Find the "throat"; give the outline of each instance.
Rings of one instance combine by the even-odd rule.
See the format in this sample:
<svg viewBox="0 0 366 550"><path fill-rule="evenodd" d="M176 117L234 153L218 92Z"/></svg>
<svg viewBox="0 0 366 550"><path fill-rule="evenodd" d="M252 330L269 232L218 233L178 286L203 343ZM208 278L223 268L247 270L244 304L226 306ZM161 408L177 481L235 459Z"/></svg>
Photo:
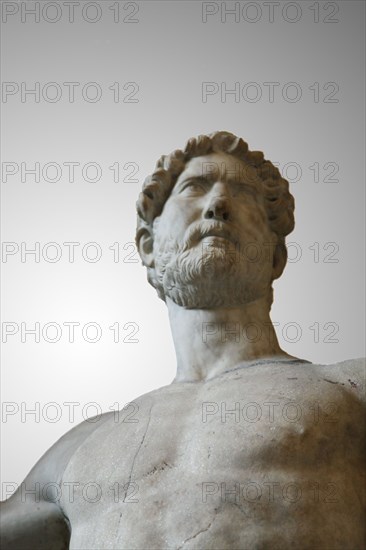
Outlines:
<svg viewBox="0 0 366 550"><path fill-rule="evenodd" d="M238 367L238 365L264 358L279 358L290 359L295 359L280 348L275 331L270 318L268 308L268 303L264 298L243 306L234 308L190 309L179 306L167 297L167 303L172 333L177 359L177 375L173 382L197 382L204 381Z"/></svg>

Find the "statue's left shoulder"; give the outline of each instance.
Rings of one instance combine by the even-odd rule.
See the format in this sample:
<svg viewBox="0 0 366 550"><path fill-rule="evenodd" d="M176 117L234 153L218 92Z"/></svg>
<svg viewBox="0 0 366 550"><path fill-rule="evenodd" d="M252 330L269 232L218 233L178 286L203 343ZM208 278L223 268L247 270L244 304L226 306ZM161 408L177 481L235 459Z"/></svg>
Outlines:
<svg viewBox="0 0 366 550"><path fill-rule="evenodd" d="M322 373L327 375L330 380L334 380L334 383L337 383L350 390L364 401L366 400L366 358L358 358L356 359L351 359L333 364L323 365L319 365L319 367L322 371Z"/></svg>

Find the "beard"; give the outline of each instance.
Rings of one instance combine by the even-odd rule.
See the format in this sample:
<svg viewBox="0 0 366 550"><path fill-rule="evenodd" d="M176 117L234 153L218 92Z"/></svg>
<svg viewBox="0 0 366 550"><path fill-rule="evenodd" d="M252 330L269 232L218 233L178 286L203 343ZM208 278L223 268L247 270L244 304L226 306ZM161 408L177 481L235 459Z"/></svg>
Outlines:
<svg viewBox="0 0 366 550"><path fill-rule="evenodd" d="M259 246L258 236L255 232L247 236L246 242L250 243L255 253L250 255L250 247L245 247L246 253L240 250L238 246L229 240L206 239L200 240L197 236L200 230L198 225L190 229L183 245L179 246L173 239L166 239L162 242L156 241L154 246L155 254L155 285L159 295L164 301L167 296L177 304L186 308L205 309L220 307L238 307L268 295L270 288L270 275L269 262L263 259L263 247ZM210 222L205 222L205 230L210 230ZM212 229L218 224L213 222Z"/></svg>

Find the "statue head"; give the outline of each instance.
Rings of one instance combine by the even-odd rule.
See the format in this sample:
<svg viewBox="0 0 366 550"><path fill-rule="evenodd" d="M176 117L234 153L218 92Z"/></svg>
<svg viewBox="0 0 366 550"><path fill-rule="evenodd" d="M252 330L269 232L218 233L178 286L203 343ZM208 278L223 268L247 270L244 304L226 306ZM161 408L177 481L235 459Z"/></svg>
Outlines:
<svg viewBox="0 0 366 550"><path fill-rule="evenodd" d="M294 229L294 198L289 192L289 182L281 177L279 170L258 151L250 151L246 142L229 132L221 131L189 139L183 150L177 150L158 159L154 172L146 178L137 202L137 223L136 244L143 263L147 268L148 280L165 302L167 295L178 305L189 308L237 307L261 298L267 299L269 310L273 299L272 282L282 274L288 257L284 238Z"/></svg>

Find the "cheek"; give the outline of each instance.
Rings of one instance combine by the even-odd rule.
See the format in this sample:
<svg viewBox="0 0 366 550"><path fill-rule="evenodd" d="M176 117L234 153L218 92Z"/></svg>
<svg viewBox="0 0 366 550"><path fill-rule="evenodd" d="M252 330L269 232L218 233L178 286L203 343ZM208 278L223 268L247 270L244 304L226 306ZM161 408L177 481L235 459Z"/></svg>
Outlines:
<svg viewBox="0 0 366 550"><path fill-rule="evenodd" d="M159 223L160 228L166 235L169 234L174 235L177 239L182 240L189 226L198 219L200 208L198 202L193 203L193 201L178 200L166 202L165 207L160 217L161 219Z"/></svg>
<svg viewBox="0 0 366 550"><path fill-rule="evenodd" d="M247 228L254 227L256 232L260 232L268 238L270 231L268 224L268 220L266 212L263 206L259 204L253 199L253 202L245 204L242 208L242 210L239 216L243 221Z"/></svg>

